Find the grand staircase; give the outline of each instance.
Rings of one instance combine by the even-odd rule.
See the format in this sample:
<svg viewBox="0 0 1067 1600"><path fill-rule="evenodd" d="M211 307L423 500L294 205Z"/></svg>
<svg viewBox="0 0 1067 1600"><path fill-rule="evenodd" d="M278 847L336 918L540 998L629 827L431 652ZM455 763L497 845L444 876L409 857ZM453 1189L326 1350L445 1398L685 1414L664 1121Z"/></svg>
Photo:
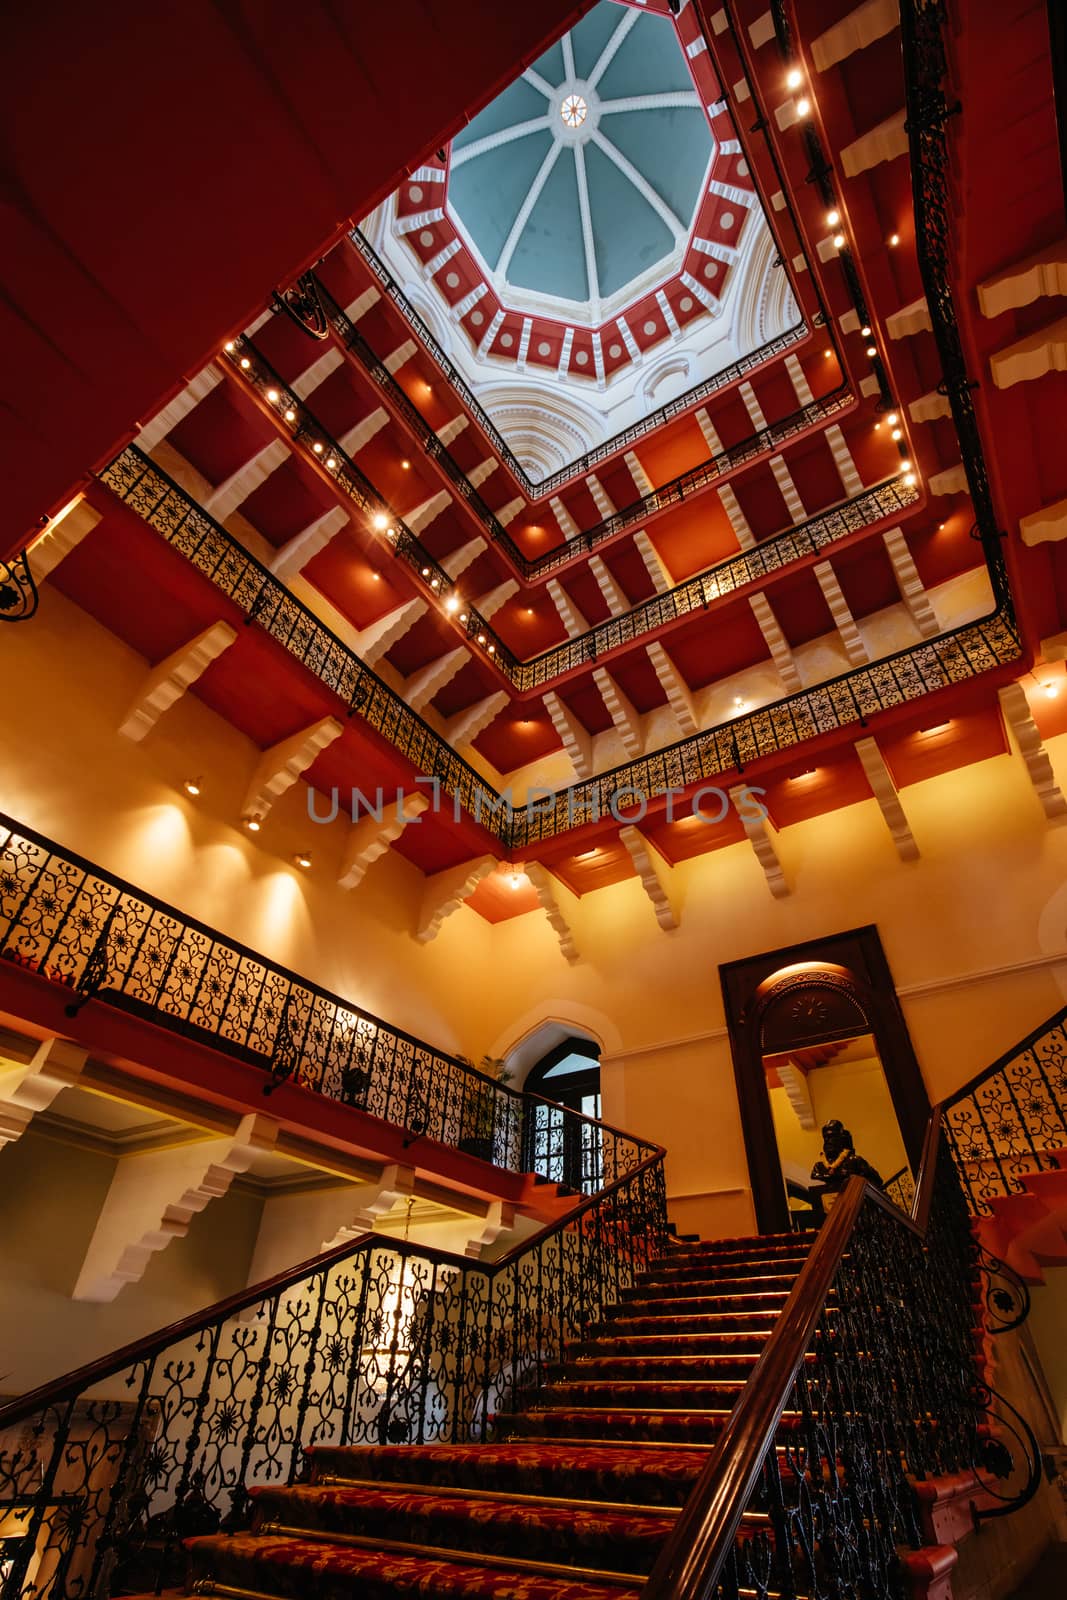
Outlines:
<svg viewBox="0 0 1067 1600"><path fill-rule="evenodd" d="M384 1597L416 1594L426 1600L463 1596L537 1600L620 1600L638 1593L757 1360L814 1240L814 1232L678 1245L629 1289L518 1412L495 1416L496 1443L313 1449L309 1484L252 1490L255 1509L250 1531L191 1539L189 1584L197 1593ZM746 1514L740 1537L769 1526L765 1513ZM797 1421L788 1411L779 1424L784 1433Z"/></svg>

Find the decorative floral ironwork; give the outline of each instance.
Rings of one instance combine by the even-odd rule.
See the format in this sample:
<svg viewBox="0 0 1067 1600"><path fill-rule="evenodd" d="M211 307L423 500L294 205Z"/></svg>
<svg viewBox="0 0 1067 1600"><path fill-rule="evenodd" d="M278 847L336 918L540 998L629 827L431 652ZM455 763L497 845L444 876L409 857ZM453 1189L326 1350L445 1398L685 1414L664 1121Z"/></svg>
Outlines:
<svg viewBox="0 0 1067 1600"><path fill-rule="evenodd" d="M18 556L8 561L0 560L0 622L16 622L30 620L37 612L39 601L39 594L27 553L24 549Z"/></svg>
<svg viewBox="0 0 1067 1600"><path fill-rule="evenodd" d="M295 284L282 291L275 291L273 298L276 306L290 317L304 332L317 341L323 341L328 337L329 325L320 297L318 284L312 271L308 271L301 276Z"/></svg>
<svg viewBox="0 0 1067 1600"><path fill-rule="evenodd" d="M206 1312L198 1327L145 1342L131 1365L94 1375L93 1385L130 1396L122 1403L82 1393L76 1381L38 1409L0 1408L0 1500L22 1499L31 1509L27 1543L38 1555L36 1578L13 1571L3 1592L11 1600L87 1600L114 1592L159 1592L180 1582L183 1537L240 1525L247 1516L249 1485L292 1483L304 1473L306 1451L318 1445L483 1440L494 1412L545 1380L548 1369L662 1249L666 1234L662 1155L658 1153L497 1264L483 1264L379 1237L333 1251L309 1273L297 1269L262 1298L253 1291L235 1307Z"/></svg>

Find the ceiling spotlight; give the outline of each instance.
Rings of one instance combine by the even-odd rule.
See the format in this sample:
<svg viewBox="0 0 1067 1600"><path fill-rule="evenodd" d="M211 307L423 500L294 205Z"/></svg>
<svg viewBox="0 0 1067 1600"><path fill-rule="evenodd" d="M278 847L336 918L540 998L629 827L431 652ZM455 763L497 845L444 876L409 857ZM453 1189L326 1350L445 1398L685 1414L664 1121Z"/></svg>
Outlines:
<svg viewBox="0 0 1067 1600"><path fill-rule="evenodd" d="M792 775L791 781L795 782L816 775L818 768L811 768Z"/></svg>
<svg viewBox="0 0 1067 1600"><path fill-rule="evenodd" d="M322 442L316 441L313 445L313 451L317 454L322 454L324 448Z"/></svg>
<svg viewBox="0 0 1067 1600"><path fill-rule="evenodd" d="M945 523L941 521L938 525L938 531L943 531L945 527Z"/></svg>
<svg viewBox="0 0 1067 1600"><path fill-rule="evenodd" d="M888 414L887 421L891 427L895 427L898 423L899 417L897 412L894 411Z"/></svg>
<svg viewBox="0 0 1067 1600"><path fill-rule="evenodd" d="M895 426L892 430L891 437L895 440L900 440L903 436L903 432L901 428Z"/></svg>
<svg viewBox="0 0 1067 1600"><path fill-rule="evenodd" d="M889 236L888 243L890 247L895 247L900 243L900 238L898 233L895 232Z"/></svg>
<svg viewBox="0 0 1067 1600"><path fill-rule="evenodd" d="M387 528L389 519L384 513L379 512L373 516L372 523L375 530L381 532Z"/></svg>
<svg viewBox="0 0 1067 1600"><path fill-rule="evenodd" d="M789 89L794 90L800 87L803 80L803 74L799 68L791 68L787 74L786 79L786 84Z"/></svg>
<svg viewBox="0 0 1067 1600"><path fill-rule="evenodd" d="M200 795L202 788L202 777L198 776L184 780L183 786L186 792L192 797L196 797Z"/></svg>
<svg viewBox="0 0 1067 1600"><path fill-rule="evenodd" d="M485 645L486 641L486 636L482 633L477 634L477 643L480 645Z"/></svg>
<svg viewBox="0 0 1067 1600"><path fill-rule="evenodd" d="M288 408L285 412L285 420L291 423L295 421L296 417L296 413L292 408Z"/></svg>
<svg viewBox="0 0 1067 1600"><path fill-rule="evenodd" d="M410 469L410 461L407 459L403 459L401 462L401 466L404 471Z"/></svg>
<svg viewBox="0 0 1067 1600"><path fill-rule="evenodd" d="M279 390L271 388L266 391L266 397L271 404L276 404L280 398Z"/></svg>
<svg viewBox="0 0 1067 1600"><path fill-rule="evenodd" d="M495 645L491 643L488 646L487 654L491 655L495 654Z"/></svg>
<svg viewBox="0 0 1067 1600"><path fill-rule="evenodd" d="M432 577L430 584L431 588L435 590L440 587L440 581L438 577Z"/></svg>
<svg viewBox="0 0 1067 1600"><path fill-rule="evenodd" d="M261 822L260 817L256 814L251 814L243 817L242 822L243 827L250 833L259 833L261 826Z"/></svg>
<svg viewBox="0 0 1067 1600"><path fill-rule="evenodd" d="M517 890L522 887L523 879L523 875L517 871L512 871L509 876L509 885L513 890Z"/></svg>
<svg viewBox="0 0 1067 1600"><path fill-rule="evenodd" d="M445 610L453 614L457 612L459 608L460 602L457 596L453 594L447 597L445 601Z"/></svg>
<svg viewBox="0 0 1067 1600"><path fill-rule="evenodd" d="M246 357L242 357L240 363L240 367L245 370L249 369L251 365L250 359Z"/></svg>
<svg viewBox="0 0 1067 1600"><path fill-rule="evenodd" d="M880 431L882 425L880 421L874 423L874 431Z"/></svg>
<svg viewBox="0 0 1067 1600"><path fill-rule="evenodd" d="M293 860L294 864L300 868L306 870L310 868L312 863L310 852L305 851L301 851L294 855Z"/></svg>
<svg viewBox="0 0 1067 1600"><path fill-rule="evenodd" d="M901 462L900 470L903 472L908 472L912 469L912 464L909 458L904 457Z"/></svg>
<svg viewBox="0 0 1067 1600"><path fill-rule="evenodd" d="M913 472L907 472L904 477L904 482L907 487L915 487L917 483L917 475Z"/></svg>
<svg viewBox="0 0 1067 1600"><path fill-rule="evenodd" d="M833 353L831 348L828 348L823 351L824 358L830 358Z"/></svg>
<svg viewBox="0 0 1067 1600"><path fill-rule="evenodd" d="M836 207L828 211L826 219L827 225L832 228L836 228L840 222L840 212Z"/></svg>
<svg viewBox="0 0 1067 1600"><path fill-rule="evenodd" d="M871 337L872 329L869 324L864 324L861 329L861 336L866 337Z"/></svg>
<svg viewBox="0 0 1067 1600"><path fill-rule="evenodd" d="M232 352L235 347L234 340L227 340L224 347L226 352Z"/></svg>
<svg viewBox="0 0 1067 1600"><path fill-rule="evenodd" d="M939 724L921 728L917 731L920 737L934 735L948 730L951 726L951 718Z"/></svg>
<svg viewBox="0 0 1067 1600"><path fill-rule="evenodd" d="M844 232L839 232L833 236L833 243L836 249L840 250L844 248L846 243L846 238Z"/></svg>
<svg viewBox="0 0 1067 1600"><path fill-rule="evenodd" d="M468 614L465 612L461 612L459 616L459 621L462 623L466 623L468 620Z"/></svg>
<svg viewBox="0 0 1067 1600"><path fill-rule="evenodd" d="M424 566L421 570L421 576L424 578L428 578L430 575L430 570L428 566Z"/></svg>
<svg viewBox="0 0 1067 1600"><path fill-rule="evenodd" d="M878 353L876 345L871 344L866 347L866 353L868 357L872 358L876 357Z"/></svg>
<svg viewBox="0 0 1067 1600"><path fill-rule="evenodd" d="M593 847L577 854L574 859L577 861L587 860L596 857L599 853L599 847Z"/></svg>
<svg viewBox="0 0 1067 1600"><path fill-rule="evenodd" d="M1049 680L1044 685L1044 692L1047 697L1054 698L1059 694L1059 684L1054 680Z"/></svg>
<svg viewBox="0 0 1067 1600"><path fill-rule="evenodd" d="M331 455L327 460L326 463L328 469L332 470L336 469L338 463L337 462L336 458Z"/></svg>
<svg viewBox="0 0 1067 1600"><path fill-rule="evenodd" d="M796 109L798 114L801 118L805 118L810 114L811 108L811 102L807 97L803 97L796 102Z"/></svg>

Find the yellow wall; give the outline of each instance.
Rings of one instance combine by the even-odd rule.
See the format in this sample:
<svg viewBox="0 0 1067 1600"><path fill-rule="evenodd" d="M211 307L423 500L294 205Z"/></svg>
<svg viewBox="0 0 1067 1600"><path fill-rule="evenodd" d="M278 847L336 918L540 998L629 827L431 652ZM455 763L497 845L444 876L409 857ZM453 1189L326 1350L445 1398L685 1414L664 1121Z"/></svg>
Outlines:
<svg viewBox="0 0 1067 1600"><path fill-rule="evenodd" d="M315 868L304 876L285 863L309 835L302 783L277 804L258 844L232 826L257 752L188 693L139 747L113 734L144 672L144 663L46 586L40 617L4 636L8 681L20 685L0 706L5 756L1 803L14 814L193 913L440 1046L499 1057L548 1018L593 1034L604 1047L604 1118L667 1145L672 1212L687 1231L742 1232L751 1225L747 1178L718 974L718 963L873 922L879 930L931 1098L950 1092L1062 1003L1067 977L1067 830L1048 826L1017 752L906 788L901 797L922 856L902 864L874 799L790 827L774 839L792 893L775 900L747 841L680 865L671 876L682 927L664 933L637 878L583 897L561 896L582 958L569 965L540 910L494 927L462 907L427 947L410 937L424 883L418 871L390 851L351 895L332 884L347 833L343 821L314 831ZM209 788L195 805L182 795L179 782L191 769L205 773ZM1048 745L1053 764L1067 779L1067 738Z"/></svg>

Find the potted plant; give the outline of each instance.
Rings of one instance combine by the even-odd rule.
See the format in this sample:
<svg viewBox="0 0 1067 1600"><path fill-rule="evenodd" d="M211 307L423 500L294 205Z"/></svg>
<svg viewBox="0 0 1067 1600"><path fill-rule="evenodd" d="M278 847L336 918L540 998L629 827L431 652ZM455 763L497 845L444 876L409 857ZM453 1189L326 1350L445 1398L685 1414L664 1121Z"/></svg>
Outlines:
<svg viewBox="0 0 1067 1600"><path fill-rule="evenodd" d="M493 1160L493 1148L496 1123L496 1095L491 1085L465 1075L458 1149L488 1162ZM483 1055L477 1069L483 1076L499 1083L508 1083L513 1075L507 1068L504 1059ZM475 1067L469 1057L459 1056L459 1060L469 1067Z"/></svg>

